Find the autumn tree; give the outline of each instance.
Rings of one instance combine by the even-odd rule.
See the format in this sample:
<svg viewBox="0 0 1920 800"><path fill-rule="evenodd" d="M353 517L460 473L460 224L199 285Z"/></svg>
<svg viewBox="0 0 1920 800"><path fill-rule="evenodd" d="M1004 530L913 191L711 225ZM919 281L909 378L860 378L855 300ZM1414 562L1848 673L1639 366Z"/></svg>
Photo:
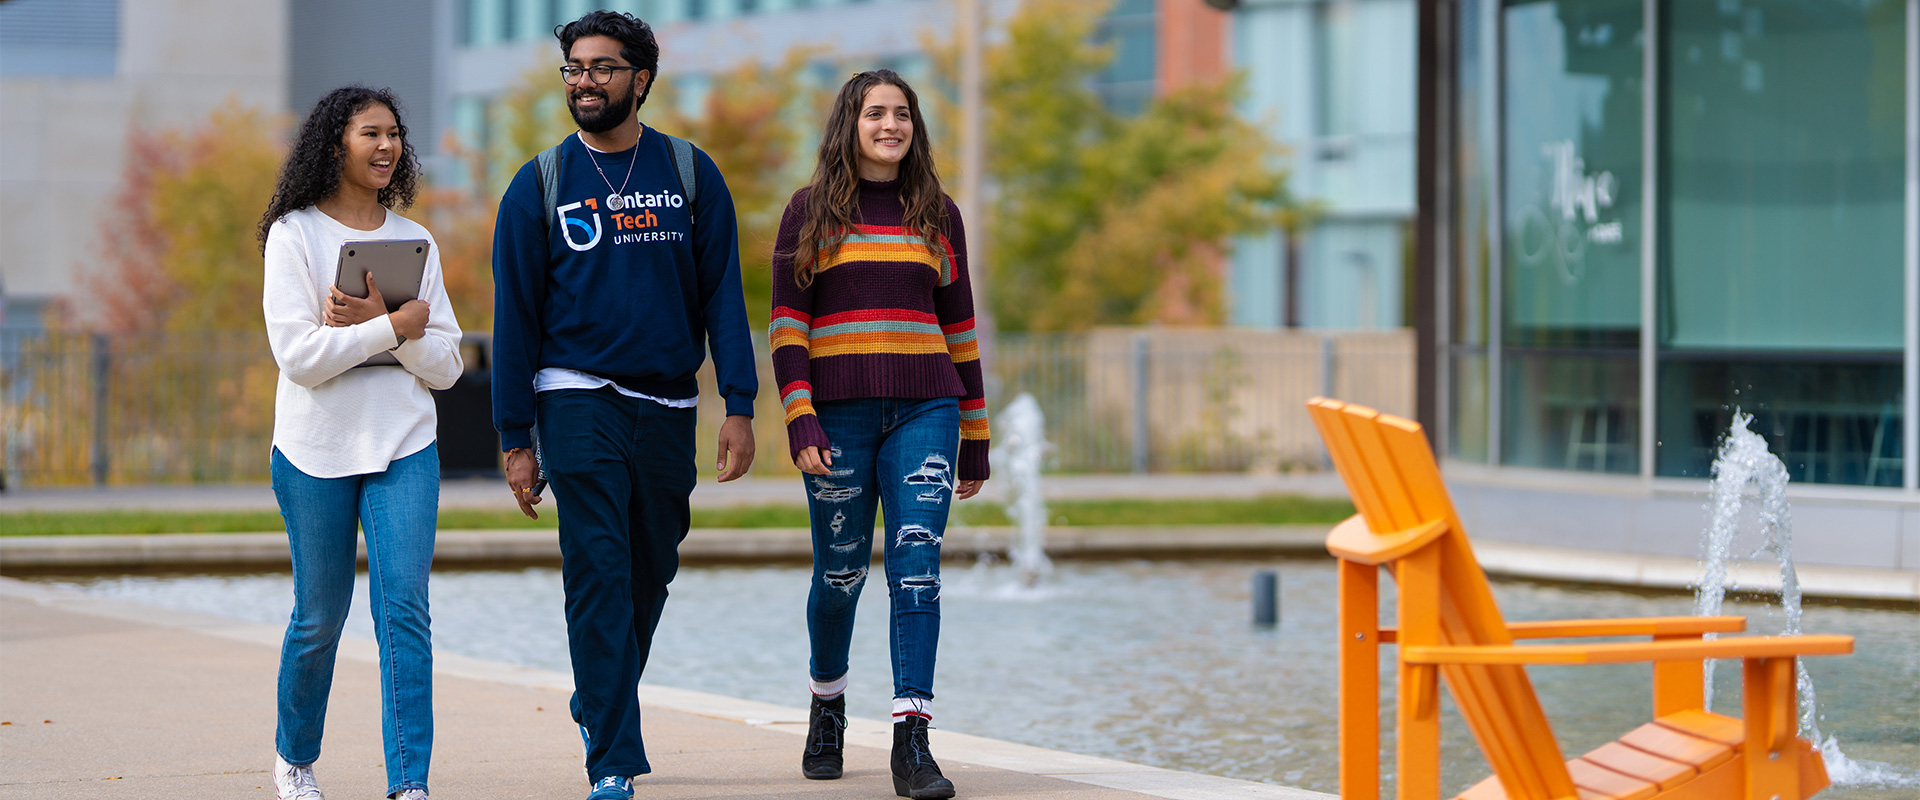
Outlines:
<svg viewBox="0 0 1920 800"><path fill-rule="evenodd" d="M1279 225L1294 210L1283 172L1274 166L1279 146L1233 110L1241 89L1238 80L1181 88L1157 96L1135 117L1107 110L1093 86L1095 77L1113 58L1113 48L1096 43L1095 31L1109 4L1064 0L1027 0L985 54L987 178L993 188L987 228L988 293L999 327L1006 330L1074 330L1104 324L1221 323L1225 307L1219 273L1227 239ZM953 46L933 45L934 65L947 85L957 85L958 53ZM941 118L958 119L950 100L943 98Z"/></svg>
<svg viewBox="0 0 1920 800"><path fill-rule="evenodd" d="M456 135L449 133L441 145L444 162L458 172L451 174L428 173L422 182L415 206L407 215L421 222L432 233L439 250L443 282L459 325L466 331L491 331L493 317L494 287L491 268L492 244L499 194L490 190L487 152L464 146Z"/></svg>
<svg viewBox="0 0 1920 800"><path fill-rule="evenodd" d="M776 64L749 63L714 76L695 113L687 113L671 81L664 83L648 104L649 124L695 143L711 156L727 181L738 219L740 259L749 320L755 331L766 331L771 309L771 256L781 217L790 195L810 176L812 146L824 116L825 94L807 89L800 78L811 51L796 48Z"/></svg>
<svg viewBox="0 0 1920 800"><path fill-rule="evenodd" d="M284 121L250 108L229 104L213 112L205 122L189 130L129 131L128 163L115 199L118 210L101 225L103 261L85 276L98 309L75 309L79 318L109 330L265 330L260 301L264 275L255 230L273 191L284 150L279 135Z"/></svg>
<svg viewBox="0 0 1920 800"><path fill-rule="evenodd" d="M82 272L87 291L78 293L63 316L71 327L104 335L111 352L106 383L44 382L41 412L52 428L92 430L95 404L104 395L109 436L120 443L111 462L111 480L138 482L264 478L264 452L270 437L276 369L266 352L261 300L264 270L255 230L272 193L283 153L281 118L229 102L195 127L173 130L128 130L128 157L110 214L102 216L99 260ZM63 451L84 447L89 438L55 435L47 448L55 465ZM72 457L67 463L89 463L91 457Z"/></svg>

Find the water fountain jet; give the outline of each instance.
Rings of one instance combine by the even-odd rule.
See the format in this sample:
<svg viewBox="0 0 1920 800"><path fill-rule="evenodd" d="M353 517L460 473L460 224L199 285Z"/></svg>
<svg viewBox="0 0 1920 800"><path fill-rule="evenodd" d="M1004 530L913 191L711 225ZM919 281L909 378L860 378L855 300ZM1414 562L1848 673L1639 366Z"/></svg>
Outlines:
<svg viewBox="0 0 1920 800"><path fill-rule="evenodd" d="M1801 634L1802 594L1793 560L1791 515L1785 489L1790 477L1782 460L1768 451L1766 440L1751 429L1752 415L1736 409L1727 436L1722 440L1713 463L1709 505L1710 523L1704 532L1702 574L1696 589L1695 613L1700 616L1719 615L1729 585L1729 570L1735 538L1750 489L1758 499L1756 510L1762 543L1753 556L1769 555L1779 563L1781 582L1780 596L1784 619L1781 635ZM1799 736L1819 747L1833 785L1920 786L1920 777L1885 763L1853 760L1841 752L1837 736L1822 736L1814 686L1803 660L1795 662L1799 713ZM1706 708L1711 711L1716 661L1709 659L1703 665Z"/></svg>
<svg viewBox="0 0 1920 800"><path fill-rule="evenodd" d="M1002 442L992 450L992 459L1009 474L1009 495L1005 506L1009 518L1015 523L1016 532L1008 555L1020 583L1027 588L1037 587L1052 571L1052 564L1045 551L1047 512L1041 486L1040 472L1046 455L1051 448L1044 435L1044 416L1037 402L1030 393L1021 393L1000 413L996 425Z"/></svg>

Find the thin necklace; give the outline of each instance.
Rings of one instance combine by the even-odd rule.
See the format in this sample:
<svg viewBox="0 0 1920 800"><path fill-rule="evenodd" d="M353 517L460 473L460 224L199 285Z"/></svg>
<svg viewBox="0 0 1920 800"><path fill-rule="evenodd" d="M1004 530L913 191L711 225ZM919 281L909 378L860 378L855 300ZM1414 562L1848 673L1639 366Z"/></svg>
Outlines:
<svg viewBox="0 0 1920 800"><path fill-rule="evenodd" d="M630 179L635 164L637 160L639 137L637 136L635 145L632 149L633 153L630 159L629 169L619 189L615 189L601 168L597 160L590 155L590 160L610 190L616 195L624 195L624 189ZM580 138L581 143L591 151L595 150L591 146L586 144L577 132L575 137Z"/></svg>

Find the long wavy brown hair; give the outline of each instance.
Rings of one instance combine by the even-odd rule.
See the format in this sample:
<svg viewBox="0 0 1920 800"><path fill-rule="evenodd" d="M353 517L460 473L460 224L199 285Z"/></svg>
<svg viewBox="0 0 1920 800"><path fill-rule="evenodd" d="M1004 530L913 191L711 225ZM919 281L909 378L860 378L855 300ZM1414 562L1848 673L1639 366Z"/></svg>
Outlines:
<svg viewBox="0 0 1920 800"><path fill-rule="evenodd" d="M803 289L812 284L821 250L835 251L851 232L858 213L859 161L858 123L867 93L879 85L897 86L907 98L913 128L910 147L900 165L899 196L904 207L903 227L935 249L946 224L947 198L941 187L927 131L916 93L900 75L888 69L859 72L841 87L826 123L818 153L818 163L808 186L803 220L793 257L795 281Z"/></svg>

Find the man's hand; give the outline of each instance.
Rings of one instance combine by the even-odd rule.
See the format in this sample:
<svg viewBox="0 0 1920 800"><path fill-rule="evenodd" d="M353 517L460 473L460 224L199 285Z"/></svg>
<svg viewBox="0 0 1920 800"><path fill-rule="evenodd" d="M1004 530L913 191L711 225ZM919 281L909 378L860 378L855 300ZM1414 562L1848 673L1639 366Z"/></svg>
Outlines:
<svg viewBox="0 0 1920 800"><path fill-rule="evenodd" d="M818 446L809 446L802 449L795 459L795 465L803 472L811 474L828 475L832 464L831 455L822 451Z"/></svg>
<svg viewBox="0 0 1920 800"><path fill-rule="evenodd" d="M720 473L718 481L727 482L739 478L747 472L754 460L755 444L750 417L743 415L729 415L723 423L718 436L718 460L716 468Z"/></svg>
<svg viewBox="0 0 1920 800"><path fill-rule="evenodd" d="M968 499L974 496L980 491L984 484L984 480L961 480L954 491L955 500L963 500Z"/></svg>
<svg viewBox="0 0 1920 800"><path fill-rule="evenodd" d="M520 508L524 515L531 519L539 519L538 514L534 507L542 501L541 497L532 493L531 489L537 476L537 464L532 450L528 448L518 448L508 452L506 459L506 472L509 485Z"/></svg>

